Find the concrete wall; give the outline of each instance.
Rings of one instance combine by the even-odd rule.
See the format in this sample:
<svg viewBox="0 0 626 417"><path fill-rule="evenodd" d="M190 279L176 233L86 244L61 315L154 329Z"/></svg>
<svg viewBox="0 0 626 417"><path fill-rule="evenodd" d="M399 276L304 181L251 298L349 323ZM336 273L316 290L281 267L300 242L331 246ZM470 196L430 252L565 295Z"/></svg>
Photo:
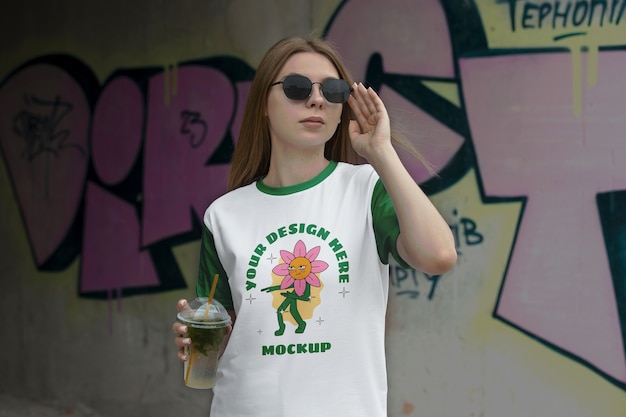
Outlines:
<svg viewBox="0 0 626 417"><path fill-rule="evenodd" d="M624 193L626 186L626 81L626 1L503 2L492 0L345 1L329 0L241 1L12 2L0 12L0 305L4 351L0 361L0 391L73 406L79 403L116 416L207 415L210 393L184 388L170 329L178 297L192 297L197 268L198 216L210 201L223 192L229 154L253 71L267 47L285 35L317 33L335 42L357 78L375 86L389 107L396 125L406 131L439 171L436 178L406 157L408 167L446 217L457 238L460 262L450 274L434 277L393 267L388 323L389 416L623 417L626 409L626 291Z"/></svg>

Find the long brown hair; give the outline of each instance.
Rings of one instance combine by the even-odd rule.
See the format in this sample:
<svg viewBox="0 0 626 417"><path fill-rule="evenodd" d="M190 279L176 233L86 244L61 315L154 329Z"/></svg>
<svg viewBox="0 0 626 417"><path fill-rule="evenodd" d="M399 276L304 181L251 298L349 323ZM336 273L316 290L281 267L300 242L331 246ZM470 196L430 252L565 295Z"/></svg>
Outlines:
<svg viewBox="0 0 626 417"><path fill-rule="evenodd" d="M303 52L314 52L324 56L335 66L340 78L346 80L350 86L353 80L335 48L329 42L316 38L289 37L281 40L272 46L267 52L260 63L255 74L245 108L238 140L231 161L231 168L227 187L229 191L251 183L265 176L269 171L271 144L268 121L265 115L269 86L292 55ZM341 162L346 162L355 164L362 163L362 159L351 146L349 134L349 121L355 117L348 103L344 103L340 123L332 138L326 143L324 152L326 159ZM423 157L405 141L392 136L392 140L406 148L423 161Z"/></svg>

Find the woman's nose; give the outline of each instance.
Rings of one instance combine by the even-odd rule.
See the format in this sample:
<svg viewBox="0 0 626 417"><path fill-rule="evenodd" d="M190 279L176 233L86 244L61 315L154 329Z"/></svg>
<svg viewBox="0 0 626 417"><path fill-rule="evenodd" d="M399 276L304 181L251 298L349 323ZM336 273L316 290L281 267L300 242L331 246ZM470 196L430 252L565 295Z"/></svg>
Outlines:
<svg viewBox="0 0 626 417"><path fill-rule="evenodd" d="M322 88L321 83L313 83L311 93L309 97L309 102L310 102L315 105L321 104L325 104L325 99L322 92Z"/></svg>

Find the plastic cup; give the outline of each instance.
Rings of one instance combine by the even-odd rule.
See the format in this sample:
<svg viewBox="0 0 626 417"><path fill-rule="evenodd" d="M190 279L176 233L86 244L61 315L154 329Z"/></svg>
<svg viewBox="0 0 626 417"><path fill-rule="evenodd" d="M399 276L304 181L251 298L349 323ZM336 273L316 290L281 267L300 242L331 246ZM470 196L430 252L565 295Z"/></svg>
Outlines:
<svg viewBox="0 0 626 417"><path fill-rule="evenodd" d="M198 389L209 389L214 387L218 360L221 351L222 343L228 327L231 323L231 318L221 303L216 300L212 300L207 313L207 297L198 297L188 303L188 307L178 313L177 319L188 327L188 336L191 340L191 345L184 348L189 359L184 363L184 380L187 387Z"/></svg>

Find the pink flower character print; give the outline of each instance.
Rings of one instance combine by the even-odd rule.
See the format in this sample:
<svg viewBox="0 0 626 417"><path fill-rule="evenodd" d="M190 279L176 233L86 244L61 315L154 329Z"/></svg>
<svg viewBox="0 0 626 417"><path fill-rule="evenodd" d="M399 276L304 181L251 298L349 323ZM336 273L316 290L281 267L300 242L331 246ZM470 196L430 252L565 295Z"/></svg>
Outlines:
<svg viewBox="0 0 626 417"><path fill-rule="evenodd" d="M310 301L311 286L320 287L321 283L317 274L327 269L329 265L325 261L317 260L320 250L319 246L313 248L307 252L306 247L303 241L299 240L295 245L293 252L283 250L279 251L283 262L273 268L272 272L277 275L283 277L280 285L264 288L260 291L269 292L280 290L286 290L280 294L285 298L277 310L277 317L279 328L275 332L276 337L284 334L285 326L283 315L288 310L297 323L296 333L303 333L306 327L306 323L302 318L298 308L298 301L302 301L306 302ZM293 291L288 290L293 287Z"/></svg>

